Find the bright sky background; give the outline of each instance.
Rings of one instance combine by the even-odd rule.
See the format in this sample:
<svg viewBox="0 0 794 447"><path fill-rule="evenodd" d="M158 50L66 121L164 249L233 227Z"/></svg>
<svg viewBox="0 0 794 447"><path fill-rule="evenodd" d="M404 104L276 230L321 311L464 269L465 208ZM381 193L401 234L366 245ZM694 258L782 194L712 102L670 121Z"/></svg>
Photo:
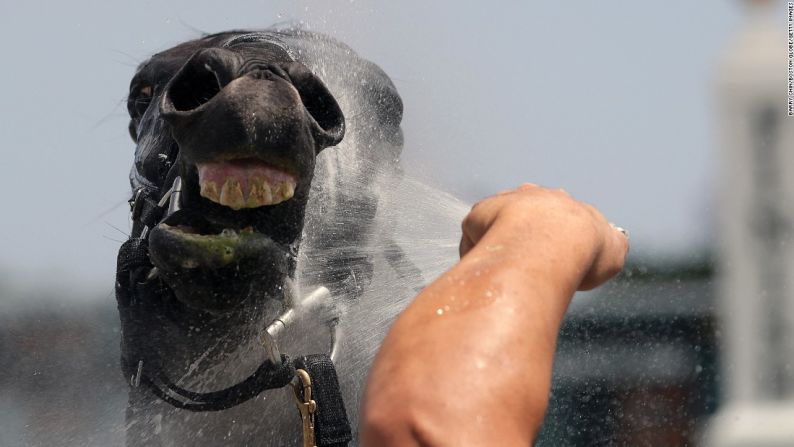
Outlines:
<svg viewBox="0 0 794 447"><path fill-rule="evenodd" d="M737 2L721 0L615 1L584 2L534 1L475 2L381 1L250 1L218 2L137 0L120 2L79 0L64 2L21 1L0 3L0 84L4 88L0 113L0 190L4 191L0 224L0 284L11 281L24 287L55 287L65 290L112 290L116 251L128 226L128 174L134 146L128 137L124 100L135 66L150 54L197 35L199 31L215 32L233 28L261 28L282 20L303 20L312 28L336 36L379 65L392 77L405 102L405 160L409 169L470 201L525 181L561 187L602 209L610 219L631 230L635 251L652 255L685 257L701 251L709 242L714 211L712 182L719 156L714 129L712 80L718 55L740 23L742 9Z"/></svg>

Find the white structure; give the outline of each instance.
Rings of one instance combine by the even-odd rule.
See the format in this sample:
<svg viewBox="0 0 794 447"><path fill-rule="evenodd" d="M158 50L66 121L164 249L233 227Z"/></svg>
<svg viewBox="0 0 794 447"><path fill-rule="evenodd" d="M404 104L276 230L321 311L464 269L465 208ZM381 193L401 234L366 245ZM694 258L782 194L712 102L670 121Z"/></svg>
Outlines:
<svg viewBox="0 0 794 447"><path fill-rule="evenodd" d="M720 230L720 317L723 348L721 368L723 396L723 407L707 429L706 444L723 447L751 447L794 446L794 118L787 116L787 63L786 6L784 2L768 0L745 0L747 16L743 29L729 47L719 67L716 105L720 121L721 201Z"/></svg>

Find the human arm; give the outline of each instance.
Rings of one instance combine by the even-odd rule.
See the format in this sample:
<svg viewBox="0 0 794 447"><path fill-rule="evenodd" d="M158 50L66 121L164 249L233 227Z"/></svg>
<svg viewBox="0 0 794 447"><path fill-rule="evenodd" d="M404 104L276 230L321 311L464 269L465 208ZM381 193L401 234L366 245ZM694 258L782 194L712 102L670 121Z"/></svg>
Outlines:
<svg viewBox="0 0 794 447"><path fill-rule="evenodd" d="M361 437L365 446L528 446L534 440L546 411L557 332L574 291L595 287L616 274L622 267L629 243L623 233L613 228L597 210L573 199L564 192L526 185L479 202L464 220L460 262L421 292L392 326L370 372L363 407Z"/></svg>

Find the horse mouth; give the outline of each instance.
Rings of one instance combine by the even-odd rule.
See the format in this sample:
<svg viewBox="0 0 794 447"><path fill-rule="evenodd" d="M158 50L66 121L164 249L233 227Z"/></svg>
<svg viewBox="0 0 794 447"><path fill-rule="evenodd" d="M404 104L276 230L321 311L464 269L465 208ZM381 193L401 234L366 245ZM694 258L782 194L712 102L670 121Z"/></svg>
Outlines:
<svg viewBox="0 0 794 447"><path fill-rule="evenodd" d="M297 184L297 179L295 175L259 160L251 159L238 159L228 161L197 163L198 179L201 196L211 201L236 210L244 208L254 208L279 204L292 198Z"/></svg>
<svg viewBox="0 0 794 447"><path fill-rule="evenodd" d="M299 178L288 165L254 158L238 158L196 163L182 185L180 209L167 216L150 232L150 256L154 265L164 272L176 273L194 270L257 269L263 259L288 252L288 246L276 235L282 210L291 206Z"/></svg>
<svg viewBox="0 0 794 447"><path fill-rule="evenodd" d="M256 258L266 249L272 249L275 243L267 235L257 232L250 226L241 229L223 228L189 212L178 211L156 227L152 232L151 238L153 261L158 267L166 271L201 269L216 270L239 263L247 259ZM188 219L188 223L179 223Z"/></svg>

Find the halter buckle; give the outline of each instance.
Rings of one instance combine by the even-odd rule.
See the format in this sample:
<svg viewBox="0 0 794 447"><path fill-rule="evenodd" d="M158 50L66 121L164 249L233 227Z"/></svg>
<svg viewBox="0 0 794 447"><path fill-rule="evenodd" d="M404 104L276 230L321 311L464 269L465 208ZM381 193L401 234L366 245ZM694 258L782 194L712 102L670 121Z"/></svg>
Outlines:
<svg viewBox="0 0 794 447"><path fill-rule="evenodd" d="M311 379L308 373L302 369L296 369L296 379L291 383L296 400L296 404L301 416L303 427L303 447L316 447L315 437L314 414L317 409L316 401L312 400L311 389Z"/></svg>

